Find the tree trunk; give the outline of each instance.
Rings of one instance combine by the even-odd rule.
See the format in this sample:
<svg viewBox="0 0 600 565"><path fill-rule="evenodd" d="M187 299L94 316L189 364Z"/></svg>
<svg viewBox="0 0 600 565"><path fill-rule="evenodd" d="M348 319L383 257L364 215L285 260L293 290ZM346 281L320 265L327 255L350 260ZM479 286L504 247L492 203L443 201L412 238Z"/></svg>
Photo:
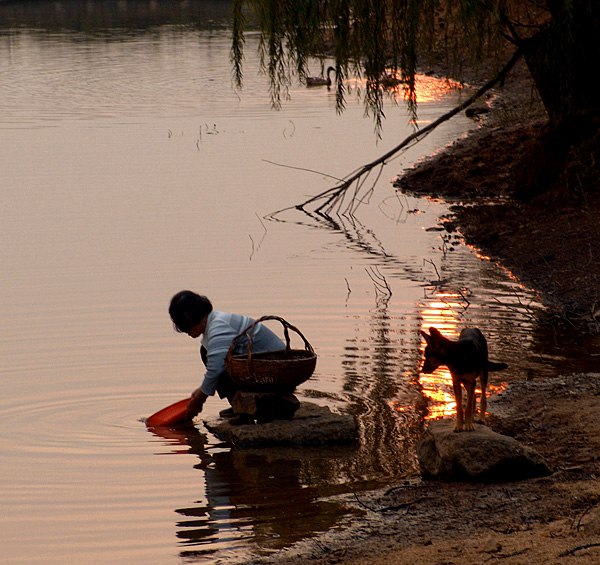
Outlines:
<svg viewBox="0 0 600 565"><path fill-rule="evenodd" d="M575 146L580 146L595 135L600 125L600 90L596 85L600 59L600 37L597 31L600 27L600 2L593 0L547 0L551 16L550 24L525 42L525 59L549 116L549 126L536 148L525 159L520 189L517 196L527 200L544 191L557 179L564 167L570 151Z"/></svg>

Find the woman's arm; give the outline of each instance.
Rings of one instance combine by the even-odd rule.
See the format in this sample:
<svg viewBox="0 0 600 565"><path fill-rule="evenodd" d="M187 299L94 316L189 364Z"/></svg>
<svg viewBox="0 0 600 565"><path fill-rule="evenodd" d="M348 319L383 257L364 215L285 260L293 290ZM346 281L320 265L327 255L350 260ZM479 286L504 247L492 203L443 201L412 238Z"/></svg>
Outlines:
<svg viewBox="0 0 600 565"><path fill-rule="evenodd" d="M195 416L201 412L204 404L208 396L199 388L193 392L192 396L187 406L187 419L192 420Z"/></svg>

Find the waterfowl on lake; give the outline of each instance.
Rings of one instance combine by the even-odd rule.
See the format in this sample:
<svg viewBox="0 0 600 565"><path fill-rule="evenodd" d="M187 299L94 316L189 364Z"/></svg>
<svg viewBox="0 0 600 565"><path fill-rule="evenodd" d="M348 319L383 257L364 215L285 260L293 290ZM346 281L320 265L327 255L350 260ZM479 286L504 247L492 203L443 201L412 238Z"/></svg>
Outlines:
<svg viewBox="0 0 600 565"><path fill-rule="evenodd" d="M326 72L327 78L322 76L318 77L307 77L306 82L307 86L331 86L332 82L330 75L330 73L335 70L333 66L328 67Z"/></svg>

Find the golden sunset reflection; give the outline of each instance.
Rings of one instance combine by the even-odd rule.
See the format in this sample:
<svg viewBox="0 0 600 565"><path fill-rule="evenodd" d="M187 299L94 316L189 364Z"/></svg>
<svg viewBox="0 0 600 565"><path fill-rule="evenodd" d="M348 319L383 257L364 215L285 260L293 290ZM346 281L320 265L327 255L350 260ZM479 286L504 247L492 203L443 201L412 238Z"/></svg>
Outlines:
<svg viewBox="0 0 600 565"><path fill-rule="evenodd" d="M421 313L422 322L420 328L428 333L430 328L434 327L447 337L454 339L458 336L458 313L463 307L461 293L445 292L438 292L433 299L427 306L423 305ZM427 419L434 419L454 415L456 406L452 389L452 381L450 373L446 366L441 366L432 374L420 374L420 381L423 393L429 401ZM420 349L423 355L426 343L422 341Z"/></svg>
<svg viewBox="0 0 600 565"><path fill-rule="evenodd" d="M420 104L437 101L441 99L451 91L461 90L464 87L458 82L425 75L416 75L415 80L417 103ZM394 74L390 72L387 76L392 79L397 79L399 83L393 86L384 86L385 91L398 103L406 98L407 86L402 80L401 73ZM345 82L350 92L354 89L360 90L366 88L366 80L359 78L348 78Z"/></svg>
<svg viewBox="0 0 600 565"><path fill-rule="evenodd" d="M451 339L456 339L459 334L458 324L459 312L464 309L464 296L459 292L455 293L449 292L438 292L427 306L423 305L421 313L422 320L421 329L428 333L431 327L437 328L442 334ZM429 401L427 420L436 419L444 417L454 417L456 410L456 404L453 393L451 376L447 367L441 366L432 374L420 374L419 379L423 393ZM499 393L506 388L506 382L499 385L492 385L488 383L487 392L488 397ZM476 391L478 402L482 390L477 386ZM420 349L423 355L425 348L425 342L422 341Z"/></svg>
<svg viewBox="0 0 600 565"><path fill-rule="evenodd" d="M422 323L422 329L427 331L432 327L436 328L447 337L455 339L458 335L458 312L463 309L463 298L460 293L446 292L438 292L432 302L421 311Z"/></svg>
<svg viewBox="0 0 600 565"><path fill-rule="evenodd" d="M421 104L435 101L447 95L449 91L462 89L462 86L457 82L426 75L416 75L415 79L416 97L417 104ZM385 89L398 101L405 99L407 92L407 85L403 83ZM399 73L395 78L401 79Z"/></svg>
<svg viewBox="0 0 600 565"><path fill-rule="evenodd" d="M410 407L403 405L396 401L390 401L389 404L392 409L398 412L407 412Z"/></svg>

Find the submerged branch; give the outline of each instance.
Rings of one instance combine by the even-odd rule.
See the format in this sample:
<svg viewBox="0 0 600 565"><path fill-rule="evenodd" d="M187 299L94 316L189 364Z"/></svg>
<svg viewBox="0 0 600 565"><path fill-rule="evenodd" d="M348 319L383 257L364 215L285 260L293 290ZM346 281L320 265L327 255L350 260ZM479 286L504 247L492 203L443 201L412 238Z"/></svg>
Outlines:
<svg viewBox="0 0 600 565"><path fill-rule="evenodd" d="M343 180L339 178L332 175L311 169L283 164L272 161L267 159L263 159L263 163L264 162L277 166L291 169L303 171L313 173L341 182L343 182Z"/></svg>
<svg viewBox="0 0 600 565"><path fill-rule="evenodd" d="M320 193L297 205L287 207L269 214L267 217L273 218L284 211L295 209L305 212L309 205L319 203L314 212L322 213L324 209L331 211L337 206L341 206L348 190L354 182L358 181L378 166L383 166L390 158L413 142L417 142L430 133L441 124L445 122L465 109L498 83L502 83L507 75L523 54L523 49L518 49L504 67L500 70L496 76L476 91L471 97L424 128L415 132L406 138L398 145L374 161L361 167L347 178L340 184ZM355 209L356 201L360 185L356 189L350 203L346 209L351 211Z"/></svg>

